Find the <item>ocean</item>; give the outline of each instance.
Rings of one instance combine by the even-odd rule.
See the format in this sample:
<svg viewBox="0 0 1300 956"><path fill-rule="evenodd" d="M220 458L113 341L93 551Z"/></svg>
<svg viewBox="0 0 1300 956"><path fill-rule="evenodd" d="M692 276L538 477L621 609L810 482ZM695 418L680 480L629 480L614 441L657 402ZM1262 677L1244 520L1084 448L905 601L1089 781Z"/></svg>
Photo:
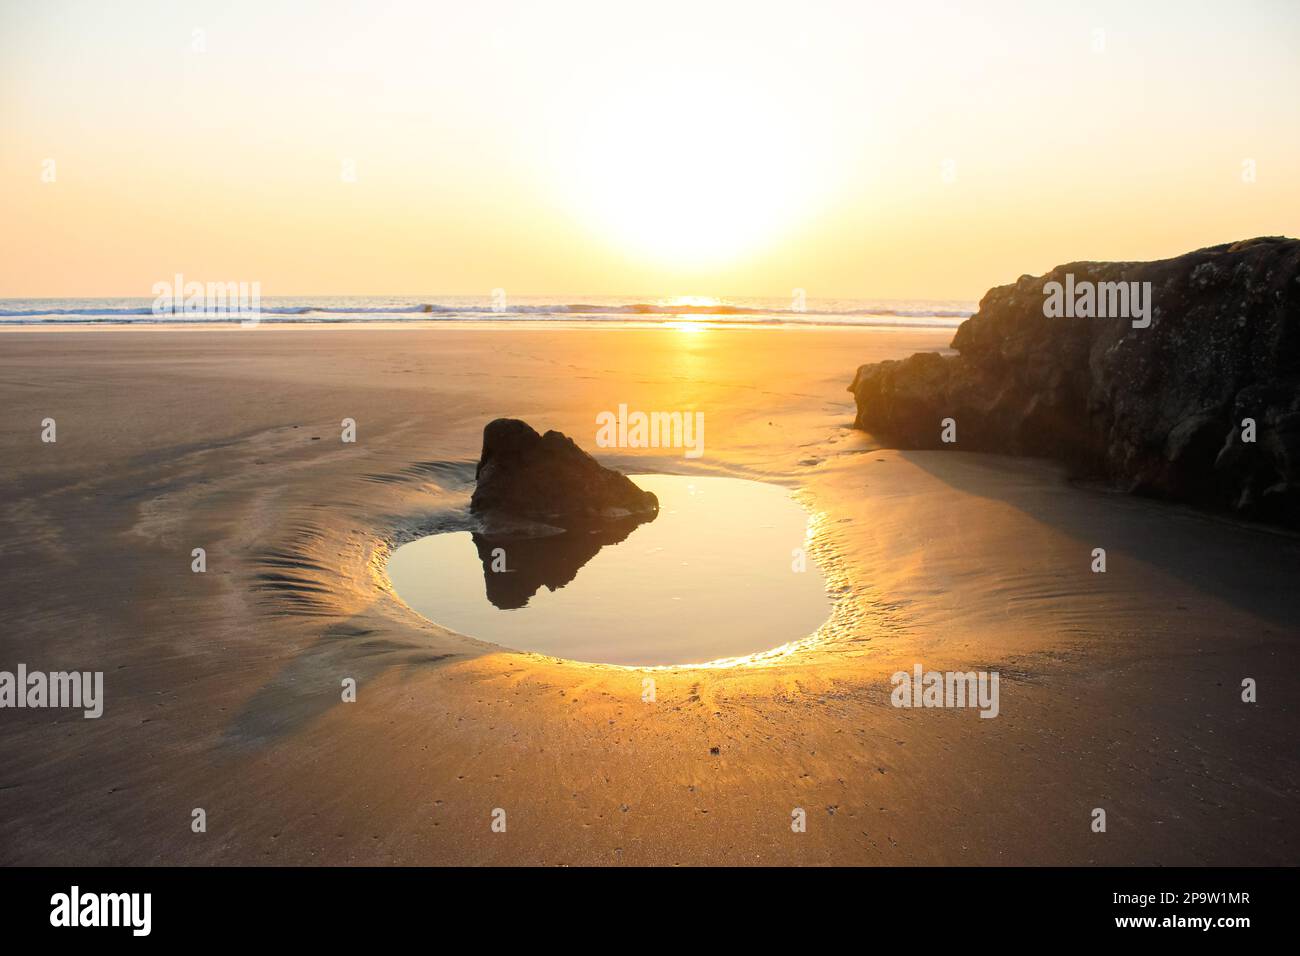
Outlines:
<svg viewBox="0 0 1300 956"><path fill-rule="evenodd" d="M497 296L287 296L261 297L260 322L270 323L452 322L456 321L602 323L654 324L687 321L713 324L954 328L975 311L977 303L945 300L896 300L812 299L797 303L790 298L664 298L625 296ZM236 313L155 310L153 298L44 298L36 299L0 299L0 325L59 324L167 324L237 322L246 317Z"/></svg>

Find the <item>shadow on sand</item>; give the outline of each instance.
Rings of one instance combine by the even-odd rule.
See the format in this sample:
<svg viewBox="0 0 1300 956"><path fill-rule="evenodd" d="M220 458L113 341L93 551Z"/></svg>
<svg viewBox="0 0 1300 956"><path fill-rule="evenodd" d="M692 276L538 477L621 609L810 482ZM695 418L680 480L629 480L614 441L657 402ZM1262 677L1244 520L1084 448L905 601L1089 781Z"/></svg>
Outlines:
<svg viewBox="0 0 1300 956"><path fill-rule="evenodd" d="M1193 589L1294 633L1296 626L1296 604L1300 583L1300 536L1163 501L1080 485L1066 480L1063 469L1047 461L953 451L901 451L902 458L962 493L1005 503L1041 523L1075 539L1085 548L1106 547L1114 571L1116 554L1179 579ZM1151 594L1155 604L1167 600L1159 594Z"/></svg>

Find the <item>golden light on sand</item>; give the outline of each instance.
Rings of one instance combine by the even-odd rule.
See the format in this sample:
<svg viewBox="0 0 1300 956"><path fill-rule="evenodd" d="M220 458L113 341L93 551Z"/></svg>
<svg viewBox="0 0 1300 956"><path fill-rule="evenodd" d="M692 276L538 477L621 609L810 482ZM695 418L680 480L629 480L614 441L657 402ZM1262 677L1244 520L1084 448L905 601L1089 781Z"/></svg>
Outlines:
<svg viewBox="0 0 1300 956"><path fill-rule="evenodd" d="M670 297L659 303L673 309L679 307L684 309L697 310L722 306L722 299L710 296L687 295ZM665 324L683 334L692 336L700 333L708 328L708 321L696 321L688 319L676 319Z"/></svg>

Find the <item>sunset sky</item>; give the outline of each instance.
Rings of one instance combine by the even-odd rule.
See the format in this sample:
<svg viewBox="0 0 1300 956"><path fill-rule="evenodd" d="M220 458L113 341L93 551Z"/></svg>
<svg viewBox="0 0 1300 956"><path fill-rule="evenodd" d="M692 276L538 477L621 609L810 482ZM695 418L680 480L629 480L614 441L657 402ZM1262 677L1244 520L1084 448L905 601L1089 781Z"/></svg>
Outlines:
<svg viewBox="0 0 1300 956"><path fill-rule="evenodd" d="M1049 11L1031 3L714 2L710 0L378 3L0 1L0 296L149 296L152 283L178 272L202 281L260 281L264 295L426 293L789 295L976 299L987 287L1073 259L1153 259L1226 240L1300 231L1300 3L1278 2L1070 3ZM1243 182L1244 161L1254 161L1256 181Z"/></svg>

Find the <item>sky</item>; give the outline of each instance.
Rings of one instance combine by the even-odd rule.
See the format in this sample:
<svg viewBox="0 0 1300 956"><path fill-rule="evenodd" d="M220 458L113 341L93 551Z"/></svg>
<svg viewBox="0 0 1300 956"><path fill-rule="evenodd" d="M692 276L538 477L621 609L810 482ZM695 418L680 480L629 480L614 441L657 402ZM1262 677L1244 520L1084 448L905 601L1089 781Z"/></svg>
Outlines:
<svg viewBox="0 0 1300 956"><path fill-rule="evenodd" d="M397 3L0 0L0 297L148 296L158 280L259 281L263 295L481 294L774 296L977 299L987 288L1076 259L1154 259L1244 237L1300 233L1300 2L897 3L558 0Z"/></svg>

